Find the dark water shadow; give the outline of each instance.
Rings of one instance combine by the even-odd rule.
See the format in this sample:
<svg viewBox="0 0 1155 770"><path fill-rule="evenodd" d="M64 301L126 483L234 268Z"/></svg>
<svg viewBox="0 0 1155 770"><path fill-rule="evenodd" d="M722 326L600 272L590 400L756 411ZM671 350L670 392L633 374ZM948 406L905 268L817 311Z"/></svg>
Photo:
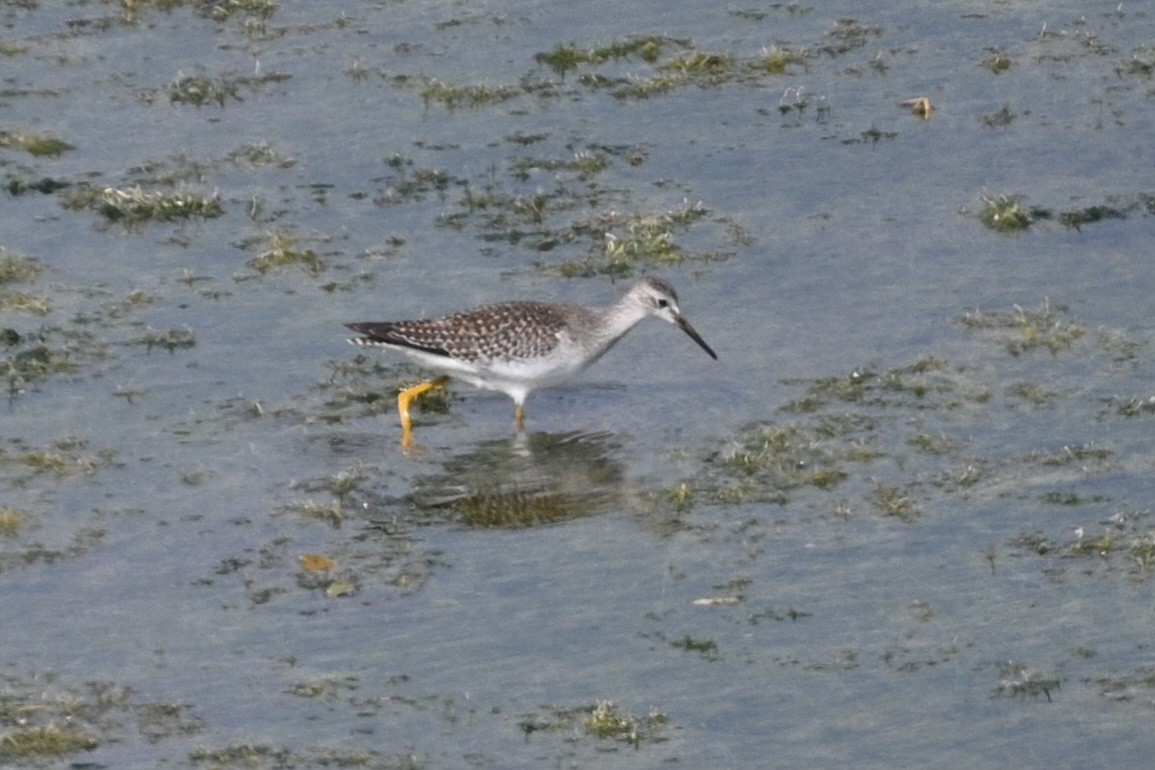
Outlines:
<svg viewBox="0 0 1155 770"><path fill-rule="evenodd" d="M510 528L540 525L595 515L611 510L624 493L624 464L615 456L621 448L609 433L572 433L559 434L535 433L477 443L470 451L447 458L440 472L416 478L408 502L428 520L449 521L472 527L495 527Z"/></svg>

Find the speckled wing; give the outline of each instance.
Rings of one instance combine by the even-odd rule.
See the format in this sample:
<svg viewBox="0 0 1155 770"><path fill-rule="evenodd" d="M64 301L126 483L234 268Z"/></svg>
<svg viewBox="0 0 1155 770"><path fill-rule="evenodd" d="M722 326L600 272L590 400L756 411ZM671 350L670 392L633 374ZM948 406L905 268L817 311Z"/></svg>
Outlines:
<svg viewBox="0 0 1155 770"><path fill-rule="evenodd" d="M345 325L366 337L354 341L360 344L407 348L472 363L484 363L497 360L529 360L547 355L559 344L559 334L567 327L563 306L531 302L510 302L480 308L438 318L413 321L352 323Z"/></svg>

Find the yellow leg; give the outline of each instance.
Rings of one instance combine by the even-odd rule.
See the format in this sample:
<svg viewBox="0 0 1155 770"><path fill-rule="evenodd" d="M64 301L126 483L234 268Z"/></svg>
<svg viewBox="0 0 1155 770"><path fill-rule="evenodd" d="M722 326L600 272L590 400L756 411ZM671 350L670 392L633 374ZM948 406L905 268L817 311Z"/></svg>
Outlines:
<svg viewBox="0 0 1155 770"><path fill-rule="evenodd" d="M524 430L524 425L525 411L523 405L517 405L515 412L515 421L517 429L520 431Z"/></svg>
<svg viewBox="0 0 1155 770"><path fill-rule="evenodd" d="M433 389L442 388L451 379L447 376L442 376L435 379L404 390L398 395L398 408L403 429L402 446L409 446L412 439L412 422L409 411L410 403L416 398Z"/></svg>

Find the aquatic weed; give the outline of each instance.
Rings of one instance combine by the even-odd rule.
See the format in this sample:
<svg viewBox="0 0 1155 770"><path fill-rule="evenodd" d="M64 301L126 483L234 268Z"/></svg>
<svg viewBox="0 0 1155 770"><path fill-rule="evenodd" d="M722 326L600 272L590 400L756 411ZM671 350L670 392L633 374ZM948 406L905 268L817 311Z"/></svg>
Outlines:
<svg viewBox="0 0 1155 770"><path fill-rule="evenodd" d="M1039 306L1029 310L1016 305L1013 311L982 312L977 310L967 313L960 319L963 325L970 329L994 332L996 337L1002 340L1011 355L1018 356L1039 349L1045 349L1054 354L1071 348L1086 333L1079 324L1064 321L1062 317L1068 309L1063 306L1052 307L1047 299Z"/></svg>
<svg viewBox="0 0 1155 770"><path fill-rule="evenodd" d="M8 537L13 537L22 529L26 527L29 521L29 516L25 513L9 506L0 507L0 535Z"/></svg>
<svg viewBox="0 0 1155 770"><path fill-rule="evenodd" d="M657 730L667 721L665 715L655 711L646 717L640 718L624 713L612 701L598 701L584 721L584 726L587 732L601 739L614 739L623 740L637 747L645 740L651 740L661 737Z"/></svg>
<svg viewBox="0 0 1155 770"><path fill-rule="evenodd" d="M680 264L688 259L709 259L718 255L695 255L687 252L675 241L675 234L687 229L696 222L710 215L710 211L701 203L690 203L687 199L680 208L660 213L643 212L627 215L612 211L578 222L571 226L573 236L581 235L601 241L596 253L584 260L563 263L558 269L567 277L601 274L625 277L633 274L636 268L648 265L669 265Z"/></svg>
<svg viewBox="0 0 1155 770"><path fill-rule="evenodd" d="M75 149L73 145L52 136L43 134L0 131L0 147L11 147L21 149L36 157L57 157L70 150Z"/></svg>
<svg viewBox="0 0 1155 770"><path fill-rule="evenodd" d="M1049 703L1052 699L1051 692L1060 689L1061 685L1059 678L1053 674L1045 673L1020 661L1012 660L999 664L1000 676L998 683L995 689L996 694L1007 697L1023 697L1044 695Z"/></svg>
<svg viewBox="0 0 1155 770"><path fill-rule="evenodd" d="M161 331L149 328L142 336L133 341L133 344L144 345L150 352L153 347L162 348L171 354L180 349L187 349L196 346L196 334L190 329L172 329Z"/></svg>
<svg viewBox="0 0 1155 770"><path fill-rule="evenodd" d="M325 264L313 249L298 247L298 237L292 233L282 231L268 233L265 240L267 248L246 263L250 267L262 275L276 268L294 265L312 276L316 276L325 270Z"/></svg>
<svg viewBox="0 0 1155 770"><path fill-rule="evenodd" d="M207 196L189 189L182 189L167 191L146 189L140 185L127 188L106 187L102 188L79 188L66 197L64 202L67 207L75 209L90 208L111 222L121 222L127 225L133 225L155 221L170 221L195 217L214 218L223 215L224 211L219 192Z"/></svg>
<svg viewBox="0 0 1155 770"><path fill-rule="evenodd" d="M802 47L784 47L775 46L763 49L759 58L755 60L755 66L768 74L779 75L787 73L791 65L799 65L806 69L811 55L807 49Z"/></svg>
<svg viewBox="0 0 1155 770"><path fill-rule="evenodd" d="M74 727L66 725L51 724L41 726L17 728L6 732L0 739L0 759L32 759L64 756L96 748L100 743L96 736Z"/></svg>
<svg viewBox="0 0 1155 770"><path fill-rule="evenodd" d="M1032 218L1021 206L1022 197L1014 195L999 195L997 196L983 196L979 219L986 226L999 232L1008 233L1015 233L1027 229L1032 223Z"/></svg>
<svg viewBox="0 0 1155 770"><path fill-rule="evenodd" d="M687 41L679 41L657 36L640 36L593 48L580 48L575 43L557 45L552 51L536 53L533 57L535 61L549 67L564 80L566 73L586 64L601 64L605 62L637 55L644 61L653 63L657 61L664 47L671 45L685 45Z"/></svg>
<svg viewBox="0 0 1155 770"><path fill-rule="evenodd" d="M509 86L493 86L484 84L452 85L436 79L431 79L421 89L420 94L427 107L433 104L440 104L448 109L467 108L475 108L500 103L517 97L524 93L522 89Z"/></svg>
<svg viewBox="0 0 1155 770"><path fill-rule="evenodd" d="M29 343L21 349L11 352L0 360L0 377L8 381L10 395L14 395L22 391L26 385L40 381L54 374L69 373L73 372L78 368L67 350L55 349L41 343Z"/></svg>
<svg viewBox="0 0 1155 770"><path fill-rule="evenodd" d="M912 498L905 489L897 485L879 484L868 497L869 502L883 515L897 518L905 522L913 521L920 516L921 512Z"/></svg>
<svg viewBox="0 0 1155 770"><path fill-rule="evenodd" d="M1010 69L1013 64L1013 60L1007 55L1001 51L996 49L988 49L989 53L988 57L983 62L983 66L996 74L1000 74Z"/></svg>

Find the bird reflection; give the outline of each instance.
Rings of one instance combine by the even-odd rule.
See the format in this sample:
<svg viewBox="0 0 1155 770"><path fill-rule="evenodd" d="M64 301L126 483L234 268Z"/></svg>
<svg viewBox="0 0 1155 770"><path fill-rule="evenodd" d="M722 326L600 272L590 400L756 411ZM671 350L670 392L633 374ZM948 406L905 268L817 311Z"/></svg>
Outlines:
<svg viewBox="0 0 1155 770"><path fill-rule="evenodd" d="M610 509L621 496L624 479L622 464L612 456L620 448L606 433L524 434L512 438L481 442L470 451L447 459L441 473L417 478L410 502L428 512L449 510L454 519L469 526L514 528L538 525L594 515Z"/></svg>

